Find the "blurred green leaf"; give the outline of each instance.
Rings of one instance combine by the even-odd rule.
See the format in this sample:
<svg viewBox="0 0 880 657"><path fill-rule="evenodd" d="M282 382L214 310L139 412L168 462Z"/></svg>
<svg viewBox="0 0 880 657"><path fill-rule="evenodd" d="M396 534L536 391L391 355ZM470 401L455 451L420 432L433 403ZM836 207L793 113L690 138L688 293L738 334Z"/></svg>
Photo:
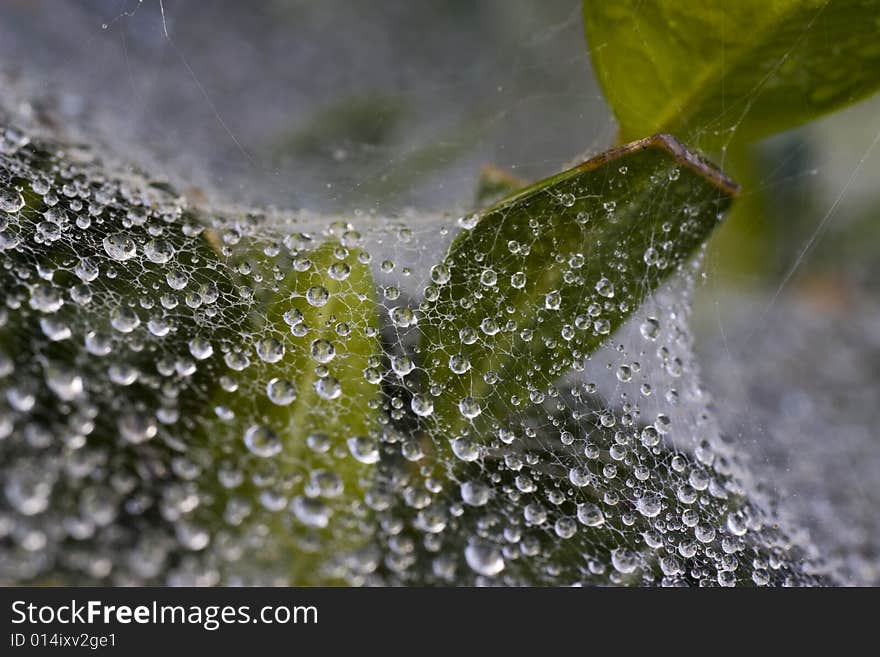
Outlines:
<svg viewBox="0 0 880 657"><path fill-rule="evenodd" d="M719 171L688 151L671 136L659 135L603 153L579 166L531 186L482 213L465 219L465 229L453 242L443 263L433 270L434 285L427 291L423 314L434 321L419 323L423 331L423 365L428 375L427 391L413 400L414 408L430 397L433 401L433 419L451 439L473 421L476 436L486 436L518 406L526 407L533 392L542 395L558 377L601 345L661 282L674 271L703 243L739 189Z"/></svg>
<svg viewBox="0 0 880 657"><path fill-rule="evenodd" d="M279 136L275 141L275 149L281 152L289 151L308 156L332 157L336 149L369 149L388 144L392 140L409 111L403 99L378 93L369 93L360 95L346 96L323 106L306 120L304 125L286 135Z"/></svg>
<svg viewBox="0 0 880 657"><path fill-rule="evenodd" d="M620 141L627 141L660 131L670 132L706 149L713 149L735 140L748 141L793 127L868 96L880 88L880 0L743 0L736 2L683 3L672 0L603 2L584 0L583 9L585 29L596 75L620 124Z"/></svg>
<svg viewBox="0 0 880 657"><path fill-rule="evenodd" d="M475 207L486 207L526 187L527 183L509 172L497 166L487 165L482 168L478 181L475 196Z"/></svg>

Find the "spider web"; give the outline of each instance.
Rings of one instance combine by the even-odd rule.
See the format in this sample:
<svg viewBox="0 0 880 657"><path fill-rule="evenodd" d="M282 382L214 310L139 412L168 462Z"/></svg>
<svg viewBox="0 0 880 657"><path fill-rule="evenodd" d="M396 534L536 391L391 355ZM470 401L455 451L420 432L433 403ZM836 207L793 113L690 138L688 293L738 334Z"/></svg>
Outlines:
<svg viewBox="0 0 880 657"><path fill-rule="evenodd" d="M0 577L7 582L149 584L525 584L802 585L827 581L829 567L777 506L775 491L752 477L737 445L722 432L701 378L688 325L693 291L700 279L700 257L640 303L657 281L643 280L614 299L639 310L594 353L570 357L562 340L557 348L569 365L548 383L538 375L527 399L492 398L492 389L475 403L506 409L477 433L470 401L457 399L464 420L454 433L430 420L444 389L432 389L422 342L428 328L453 322L428 302L445 277L437 266L453 237L470 228L459 198L474 161L509 138L495 127L515 122L530 97L504 98L460 122L450 142L457 147L479 134L477 155L423 150L410 134L391 147L369 130L317 147L305 141L292 165L313 164L294 196L287 190L291 162L268 166L246 149L235 120L221 112L175 36L173 5L164 3L158 32L188 84L227 146L208 136L211 163L205 181L181 175L181 159L159 179L132 170L119 160L156 164L122 137L104 154L119 120L98 127L60 107L64 129L51 126L29 101L40 96L24 81L10 95L29 100L3 110L1 235L4 300L0 365L5 403L0 421L3 500L0 509ZM531 136L541 155L500 158L531 178L566 157L550 135L561 127ZM580 18L565 5L528 45L536 49L572 30ZM226 196L316 208L299 211L232 207ZM152 9L135 3L102 31L109 34ZM546 265L564 281L576 275L568 253ZM548 94L554 104L580 94L559 80ZM582 146L595 146L614 129L605 117ZM532 82L536 65L515 62L520 90ZM239 175L253 188L238 196L218 189ZM427 207L456 198L450 212L406 209L407 202ZM600 304L599 279L578 282ZM449 124L428 128L443 142ZM601 306L588 330L601 331ZM442 357L455 358L460 345L452 343ZM470 275L479 278L486 268L477 260ZM139 88L126 53L132 89ZM179 189L195 181L205 190ZM157 121L152 107L141 118Z"/></svg>

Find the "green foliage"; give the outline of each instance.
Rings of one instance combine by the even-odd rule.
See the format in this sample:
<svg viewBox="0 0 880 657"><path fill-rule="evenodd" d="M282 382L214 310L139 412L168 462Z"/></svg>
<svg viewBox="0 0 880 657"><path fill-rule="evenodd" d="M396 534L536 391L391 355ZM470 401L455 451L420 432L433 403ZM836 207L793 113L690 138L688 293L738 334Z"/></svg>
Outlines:
<svg viewBox="0 0 880 657"><path fill-rule="evenodd" d="M608 338L653 289L703 243L736 193L735 185L668 135L658 135L605 153L573 169L533 185L466 221L472 224L453 242L443 263L432 271L435 284L426 302L426 313L437 320L424 328L423 355L431 390L441 391L434 404L436 422L453 437L469 422L461 405L475 406L481 417L474 416L478 436L503 418L510 407L528 403L530 392L543 390L577 361L584 359ZM474 263L480 263L481 275L474 271Z"/></svg>
<svg viewBox="0 0 880 657"><path fill-rule="evenodd" d="M755 0L694 2L621 0L617 2L584 0L583 11L586 33L596 75L620 124L620 141L627 141L660 131L669 132L708 150L735 141L748 141L797 126L870 95L880 87L880 0Z"/></svg>

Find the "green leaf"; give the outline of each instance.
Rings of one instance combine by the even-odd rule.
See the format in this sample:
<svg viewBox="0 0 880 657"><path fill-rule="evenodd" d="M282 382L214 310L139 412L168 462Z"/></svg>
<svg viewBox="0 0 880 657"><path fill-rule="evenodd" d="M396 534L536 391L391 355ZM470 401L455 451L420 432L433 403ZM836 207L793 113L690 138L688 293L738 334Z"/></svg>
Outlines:
<svg viewBox="0 0 880 657"><path fill-rule="evenodd" d="M739 189L719 171L689 152L671 136L659 135L606 152L572 169L531 186L465 222L469 226L453 242L443 263L431 272L435 284L427 290L424 311L423 365L428 375L427 387L412 403L424 413L425 401L433 401L433 414L427 417L452 439L473 422L475 435L486 437L510 415L552 391L552 383L571 368L580 366L670 273L674 272L705 240Z"/></svg>
<svg viewBox="0 0 880 657"><path fill-rule="evenodd" d="M595 72L620 125L620 141L627 141L660 131L670 132L709 150L736 140L748 141L791 128L873 94L880 86L880 0L751 0L684 3L673 0L600 2L587 0L582 4L585 28Z"/></svg>
<svg viewBox="0 0 880 657"><path fill-rule="evenodd" d="M265 522L273 535L262 557L276 567L285 563L288 584L327 584L341 580L333 569L370 540L358 511L375 470L371 463L355 458L351 440L377 448L379 386L367 380L363 371L378 364L381 354L372 275L369 265L361 261L361 249L345 247L333 237L311 250L303 251L257 319L255 353L244 352L252 363L236 378L237 390L222 393L214 402L231 410L237 418L230 426L210 428L207 440L227 447L224 457L243 472L247 483L271 461L277 469L278 480L311 482L316 494L305 495L300 484L293 493L281 492L291 497L290 512L257 513L248 523L249 528ZM234 493L259 508L260 490L246 483ZM274 447L263 454L247 444L248 435ZM284 353L277 361L265 360L259 356L283 346ZM214 514L225 511L230 496L220 493ZM322 482L333 494L321 494ZM222 522L215 517L202 520L213 524Z"/></svg>

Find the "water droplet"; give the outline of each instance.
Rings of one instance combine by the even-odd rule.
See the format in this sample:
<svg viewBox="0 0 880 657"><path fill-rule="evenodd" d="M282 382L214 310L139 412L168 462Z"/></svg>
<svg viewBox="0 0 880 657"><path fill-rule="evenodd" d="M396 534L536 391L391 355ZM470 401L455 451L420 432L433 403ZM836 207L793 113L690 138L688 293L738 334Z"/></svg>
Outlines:
<svg viewBox="0 0 880 657"><path fill-rule="evenodd" d="M660 322L655 318L649 316L641 325L640 329L641 335L645 338L653 341L659 336L660 330Z"/></svg>
<svg viewBox="0 0 880 657"><path fill-rule="evenodd" d="M577 517L579 522L586 526L593 527L601 526L605 521L604 514L600 507L592 503L585 503L577 505Z"/></svg>
<svg viewBox="0 0 880 657"><path fill-rule="evenodd" d="M328 270L328 273L330 277L337 281L342 281L347 279L351 272L351 268L346 262L336 262L331 265Z"/></svg>
<svg viewBox="0 0 880 657"><path fill-rule="evenodd" d="M626 548L617 548L612 551L611 556L613 567L619 572L623 574L628 574L635 571L639 564L639 559L636 553Z"/></svg>
<svg viewBox="0 0 880 657"><path fill-rule="evenodd" d="M315 307L322 307L328 302L330 295L328 291L325 287L318 285L320 286L313 286L307 289L306 298L309 304Z"/></svg>
<svg viewBox="0 0 880 657"><path fill-rule="evenodd" d="M317 499L298 496L290 503L290 508L294 515L300 522L309 527L324 528L328 526L330 515L330 509L327 504Z"/></svg>
<svg viewBox="0 0 880 657"><path fill-rule="evenodd" d="M46 381L49 388L61 399L65 401L70 401L82 395L83 391L83 380L81 376L74 372L68 370L51 368L47 373Z"/></svg>
<svg viewBox="0 0 880 657"><path fill-rule="evenodd" d="M347 440L347 444L350 452L355 459L364 464L374 464L379 461L380 455L377 442L371 438L363 437L354 437Z"/></svg>
<svg viewBox="0 0 880 657"><path fill-rule="evenodd" d="M477 460L479 457L479 448L470 438L460 437L452 440L452 450L457 457L463 461L470 462Z"/></svg>
<svg viewBox="0 0 880 657"><path fill-rule="evenodd" d="M84 282L90 282L96 279L99 274L99 268L92 258L87 257L83 257L75 267L74 272L77 277Z"/></svg>
<svg viewBox="0 0 880 657"><path fill-rule="evenodd" d="M488 544L477 543L468 545L465 549L465 558L466 562L470 568L479 574L488 577L494 577L503 571L505 567L505 563L499 549Z"/></svg>
<svg viewBox="0 0 880 657"><path fill-rule="evenodd" d="M644 253L643 256L644 262L650 266L654 266L658 264L661 257L659 251L653 247L649 247Z"/></svg>
<svg viewBox="0 0 880 657"><path fill-rule="evenodd" d="M456 374L463 374L469 370L471 366L469 361L463 354L455 354L449 358L449 366L452 372Z"/></svg>
<svg viewBox="0 0 880 657"><path fill-rule="evenodd" d="M575 520L569 517L564 517L557 519L554 525L554 531L559 538L568 539L574 536L577 531L577 526Z"/></svg>
<svg viewBox="0 0 880 657"><path fill-rule="evenodd" d="M263 425L253 425L247 429L244 435L244 442L248 450L253 454L262 458L270 458L279 454L282 450L282 443L279 437L274 431Z"/></svg>
<svg viewBox="0 0 880 657"><path fill-rule="evenodd" d="M296 389L293 383L286 379L274 378L268 382L266 387L267 395L272 402L277 405L287 405L296 399Z"/></svg>
<svg viewBox="0 0 880 657"><path fill-rule="evenodd" d="M312 358L319 363L326 364L333 360L336 353L334 345L330 341L323 339L317 339L312 342L310 349Z"/></svg>
<svg viewBox="0 0 880 657"><path fill-rule="evenodd" d="M407 356L392 356L391 361L391 365L392 369L398 376L402 377L412 372L415 367L413 360Z"/></svg>
<svg viewBox="0 0 880 657"><path fill-rule="evenodd" d="M574 486L581 487L590 485L593 481L593 476L586 466L578 466L570 469L569 474L569 480Z"/></svg>
<svg viewBox="0 0 880 657"><path fill-rule="evenodd" d="M602 296L608 298L613 298L615 292L613 283L605 277L603 277L596 283L595 287L596 291Z"/></svg>
<svg viewBox="0 0 880 657"><path fill-rule="evenodd" d="M125 261L133 258L136 254L136 246L134 241L131 237L124 233L115 233L104 238L103 245L105 252L113 259L119 261Z"/></svg>
<svg viewBox="0 0 880 657"><path fill-rule="evenodd" d="M431 278L433 282L439 285L447 283L450 279L450 273L448 268L443 264L432 266L431 273Z"/></svg>
<svg viewBox="0 0 880 657"><path fill-rule="evenodd" d="M430 416L433 412L434 406L433 401L425 395L421 394L415 394L411 401L411 407L414 413L419 416L424 417Z"/></svg>
<svg viewBox="0 0 880 657"><path fill-rule="evenodd" d="M23 208L25 204L24 196L16 190L9 187L4 186L0 188L0 210L9 213L17 212Z"/></svg>
<svg viewBox="0 0 880 657"><path fill-rule="evenodd" d="M110 316L112 327L121 333L129 333L135 330L140 324L140 319L133 309L126 307L121 307L114 310Z"/></svg>
<svg viewBox="0 0 880 657"><path fill-rule="evenodd" d="M259 357L262 361L269 363L274 363L279 361L284 356L285 350L284 345L276 338L273 337L260 340L257 344L256 350Z"/></svg>
<svg viewBox="0 0 880 657"><path fill-rule="evenodd" d="M39 285L31 291L29 303L31 308L46 313L54 313L62 307L64 300L59 289L53 287L48 285Z"/></svg>
<svg viewBox="0 0 880 657"><path fill-rule="evenodd" d="M119 418L118 427L120 435L126 442L134 444L139 444L147 441L156 436L158 429L155 421L147 415L139 413L125 413Z"/></svg>
<svg viewBox="0 0 880 657"><path fill-rule="evenodd" d="M467 396L460 400L458 406L460 413L466 418L471 419L475 418L481 414L482 410L478 402L473 397Z"/></svg>
<svg viewBox="0 0 880 657"><path fill-rule="evenodd" d="M660 513L662 506L660 496L653 494L646 494L637 500L636 506L638 511L644 516L650 518L655 517Z"/></svg>
<svg viewBox="0 0 880 657"><path fill-rule="evenodd" d="M461 496L464 503L468 505L477 507L485 505L489 500L491 493L491 488L482 482L476 481L466 481L460 485Z"/></svg>
<svg viewBox="0 0 880 657"><path fill-rule="evenodd" d="M322 378L315 382L314 388L319 396L320 397L325 400L334 400L341 396L342 392L340 382L335 377L327 376L329 377Z"/></svg>
<svg viewBox="0 0 880 657"><path fill-rule="evenodd" d="M152 262L159 264L167 263L174 256L174 250L171 244L165 240L150 240L144 247L144 252L147 258Z"/></svg>
<svg viewBox="0 0 880 657"><path fill-rule="evenodd" d="M188 345L189 346L189 350L193 357L199 360L204 360L210 357L213 353L213 348L210 342L206 338L198 337L191 340Z"/></svg>

